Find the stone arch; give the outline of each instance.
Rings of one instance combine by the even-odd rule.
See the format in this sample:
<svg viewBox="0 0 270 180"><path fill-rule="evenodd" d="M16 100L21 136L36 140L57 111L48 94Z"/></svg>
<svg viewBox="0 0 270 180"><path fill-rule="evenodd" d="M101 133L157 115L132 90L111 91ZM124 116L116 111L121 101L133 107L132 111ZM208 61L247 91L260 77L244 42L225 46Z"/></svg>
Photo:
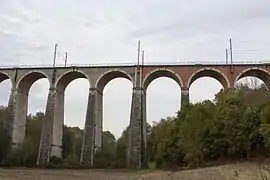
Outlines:
<svg viewBox="0 0 270 180"><path fill-rule="evenodd" d="M13 85L13 78L11 78L8 74L4 72L0 72L0 83L8 79L10 80L12 87Z"/></svg>
<svg viewBox="0 0 270 180"><path fill-rule="evenodd" d="M49 81L49 86L51 85L51 81L49 77L45 72L32 70L23 75L18 81L16 85L16 89L18 90L16 95L15 106L14 122L13 122L15 126L13 126L12 142L15 144L19 144L22 143L25 137L26 129L26 120L28 109L28 94L31 87L36 81L40 79L45 78Z"/></svg>
<svg viewBox="0 0 270 180"><path fill-rule="evenodd" d="M154 81L156 79L160 77L167 77L173 79L179 86L181 88L183 87L183 83L179 75L175 72L169 69L165 68L161 68L150 72L151 73L148 73L144 79L143 84L144 90L146 91L150 83Z"/></svg>
<svg viewBox="0 0 270 180"><path fill-rule="evenodd" d="M187 86L190 87L193 82L198 79L202 77L211 77L219 81L223 87L225 89L230 88L230 83L228 79L224 73L219 70L218 70L214 68L202 68L204 69L200 69L192 74L189 79L187 83Z"/></svg>
<svg viewBox="0 0 270 180"><path fill-rule="evenodd" d="M270 75L270 74L267 70L257 67L251 67L253 68L249 68L244 70L238 74L238 75L234 81L234 87L236 87L237 81L245 77L250 76L255 77L263 81L267 88L269 89L269 81L268 83Z"/></svg>
<svg viewBox="0 0 270 180"><path fill-rule="evenodd" d="M68 71L60 75L57 79L55 85L56 83L56 89L59 91L64 93L66 88L68 85L69 84L74 80L79 78L83 78L87 79L89 83L89 87L91 87L91 81L87 74L85 72L78 70L71 70L69 71Z"/></svg>
<svg viewBox="0 0 270 180"><path fill-rule="evenodd" d="M34 83L38 80L44 78L46 78L49 82L49 86L51 85L51 81L48 75L45 73L41 71L31 71L27 73L22 76L18 81L17 86L16 84L16 89L20 90L18 91L22 91L27 94L28 94L30 88L33 84Z"/></svg>
<svg viewBox="0 0 270 180"><path fill-rule="evenodd" d="M12 81L13 80L8 74L4 72L0 72L0 83L4 81L5 80L10 79Z"/></svg>
<svg viewBox="0 0 270 180"><path fill-rule="evenodd" d="M107 84L108 83L112 80L116 78L124 78L130 80L132 83L133 85L133 78L126 72L122 70L118 69L115 69L107 71L100 76L96 82L95 87L96 88L101 92L103 92L104 89Z"/></svg>

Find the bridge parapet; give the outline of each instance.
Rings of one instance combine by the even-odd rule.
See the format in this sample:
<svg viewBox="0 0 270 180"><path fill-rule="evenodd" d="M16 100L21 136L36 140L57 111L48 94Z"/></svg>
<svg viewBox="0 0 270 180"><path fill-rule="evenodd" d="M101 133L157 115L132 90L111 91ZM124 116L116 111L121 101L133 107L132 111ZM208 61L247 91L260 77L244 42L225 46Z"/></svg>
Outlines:
<svg viewBox="0 0 270 180"><path fill-rule="evenodd" d="M145 62L144 65L147 66L170 66L174 65L175 66L196 65L229 65L231 64L224 61L217 60L207 61L201 60L199 61L184 61L164 62ZM84 67L94 68L107 67L122 67L133 66L137 66L137 64L132 62L125 62L121 63L103 63L83 64L73 64L75 63L64 65L66 64L56 64L55 68L61 68ZM19 64L13 65L15 64L12 64L8 65L0 65L0 69L19 69L38 68L53 68L53 64ZM249 65L270 64L270 60L234 60L232 65Z"/></svg>

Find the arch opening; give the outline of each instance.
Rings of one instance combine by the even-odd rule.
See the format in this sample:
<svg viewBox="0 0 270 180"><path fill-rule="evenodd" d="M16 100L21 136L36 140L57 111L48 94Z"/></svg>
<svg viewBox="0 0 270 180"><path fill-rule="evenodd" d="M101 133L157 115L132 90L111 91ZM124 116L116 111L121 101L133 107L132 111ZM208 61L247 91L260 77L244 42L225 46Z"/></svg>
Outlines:
<svg viewBox="0 0 270 180"><path fill-rule="evenodd" d="M81 78L88 80L89 86L91 86L90 80L87 75L82 72L78 71L70 71L66 73L59 77L56 82L56 89L64 94L65 90L69 84L70 83L74 80Z"/></svg>
<svg viewBox="0 0 270 180"><path fill-rule="evenodd" d="M0 101L0 105L4 107L7 107L8 105L8 103L12 87L12 82L10 78L5 74L0 73L0 95L1 93Z"/></svg>
<svg viewBox="0 0 270 180"><path fill-rule="evenodd" d="M103 146L105 142L106 144L106 140L104 140L104 133L109 132L117 139L120 138L124 130L128 127L130 120L131 105L132 97L132 89L133 87L132 82L125 77L117 77L108 82L105 87L103 91L103 96L101 104L103 110L102 112L103 120L102 124L103 138Z"/></svg>
<svg viewBox="0 0 270 180"><path fill-rule="evenodd" d="M30 114L33 115L39 112L41 112L45 113L46 109L47 97L48 97L49 85L50 87L48 80L44 78L40 79L39 79L34 82L29 89L28 94L28 103L27 114L30 115Z"/></svg>
<svg viewBox="0 0 270 180"><path fill-rule="evenodd" d="M36 164L37 157L42 126L42 121L45 117L45 112L48 93L50 82L49 78L45 74L37 71L33 71L26 74L22 77L19 80L16 87L18 91L17 92L16 107L15 112L13 131L12 140L14 144L22 144L23 147L29 145L23 143L31 141L31 147L24 147L26 148L30 148L31 150L28 157L29 161L29 164Z"/></svg>
<svg viewBox="0 0 270 180"><path fill-rule="evenodd" d="M90 80L87 75L83 72L79 71L68 71L60 76L56 81L56 98L55 105L54 124L55 128L53 134L53 142L56 146L52 150L52 156L63 157L64 159L73 153L74 156L74 153L78 159L79 157L81 148L83 131L86 117L86 112L88 101L88 97L89 89L91 86ZM70 143L74 145L70 147Z"/></svg>
<svg viewBox="0 0 270 180"><path fill-rule="evenodd" d="M78 127L83 130L85 120L87 107L89 90L90 86L88 82L85 78L79 78L70 82L67 86L63 95L62 93L62 96L64 96L64 124L72 127Z"/></svg>
<svg viewBox="0 0 270 180"><path fill-rule="evenodd" d="M49 79L44 73L40 72L31 72L25 75L18 81L17 88L18 90L27 94L28 94L29 91L32 85L37 81L44 78L47 78L48 81L50 81Z"/></svg>
<svg viewBox="0 0 270 180"><path fill-rule="evenodd" d="M59 112L56 116L58 126L62 126L62 135L58 133L56 129L56 138L59 136L64 138L55 140L56 143L58 143L58 140L63 140L58 144L62 146L62 156L64 160L71 155L75 155L79 160L81 151L83 135L83 131L85 123L88 100L89 89L90 87L89 81L85 77L81 78L76 78L79 76L73 76L73 80L65 81L61 87L65 87L64 93L57 93L57 102L58 112ZM69 85L65 86L66 82Z"/></svg>
<svg viewBox="0 0 270 180"><path fill-rule="evenodd" d="M99 90L101 91L99 92L103 92L104 89L107 84L111 81L117 78L123 78L129 80L131 82L133 82L132 77L127 73L123 71L119 70L111 70L113 71L109 71L105 73L98 79L95 87Z"/></svg>
<svg viewBox="0 0 270 180"><path fill-rule="evenodd" d="M264 82L265 81L263 81L259 78L252 76L246 76L241 78L236 82L235 86L237 90L238 89L245 88L255 89L264 88L268 89L268 88Z"/></svg>
<svg viewBox="0 0 270 180"><path fill-rule="evenodd" d="M209 77L215 79L220 82L220 83L224 89L230 88L230 84L229 81L225 75L221 72L217 70L213 69L204 69L200 70L192 74L188 81L188 87L190 87L194 81L195 81L200 78L205 77Z"/></svg>
<svg viewBox="0 0 270 180"><path fill-rule="evenodd" d="M255 87L264 84L268 90L269 88L269 74L266 70L260 69L256 69L250 68L252 69L248 69L240 73L236 79L234 84L236 88L237 84L240 85L240 84L242 85L244 84L252 88L257 88ZM242 81L245 77L245 81L246 82ZM240 83L237 82L240 81Z"/></svg>
<svg viewBox="0 0 270 180"><path fill-rule="evenodd" d="M4 81L9 79L11 82L11 79L8 75L1 72L0 73L0 83Z"/></svg>
<svg viewBox="0 0 270 180"><path fill-rule="evenodd" d="M164 69L160 70L156 70L149 73L144 79L143 84L145 91L147 91L147 89L151 82L152 82L157 79L162 77L166 77L171 79L175 81L179 86L180 88L184 86L183 85L181 78L174 72L168 69Z"/></svg>
<svg viewBox="0 0 270 180"><path fill-rule="evenodd" d="M146 121L152 126L153 122L157 122L161 120L162 119L175 116L178 111L180 110L181 102L181 87L179 86L179 82L177 82L173 79L170 77L159 77L152 81L151 82L148 86L146 92Z"/></svg>
<svg viewBox="0 0 270 180"><path fill-rule="evenodd" d="M203 77L198 78L194 81L192 83L190 87L189 88L189 92L190 102L192 103L196 103L206 100L214 101L216 94L220 92L223 88L224 90L223 86L220 81L219 81L215 78L210 77L206 77L202 76Z"/></svg>
<svg viewBox="0 0 270 180"><path fill-rule="evenodd" d="M15 126L15 130L20 137L14 136L14 140L20 144L23 149L27 149L29 151L25 157L30 165L35 165L37 160L39 148L41 134L42 128L42 123L45 119L46 106L48 94L49 89L50 85L49 81L41 76L43 78L37 79L31 78L33 77L25 76L28 78L22 80L20 85L26 85L18 88L23 88L27 93L20 91L18 92L17 107L17 111L15 121L19 126ZM30 86L29 90L27 88Z"/></svg>
<svg viewBox="0 0 270 180"><path fill-rule="evenodd" d="M262 77L260 78L252 76L248 76L252 74L245 74L247 75L242 77L237 81L235 83L235 87L239 93L240 97L241 96L244 103L250 105L254 105L259 106L268 102L269 102L270 98L269 90L268 86L264 82Z"/></svg>

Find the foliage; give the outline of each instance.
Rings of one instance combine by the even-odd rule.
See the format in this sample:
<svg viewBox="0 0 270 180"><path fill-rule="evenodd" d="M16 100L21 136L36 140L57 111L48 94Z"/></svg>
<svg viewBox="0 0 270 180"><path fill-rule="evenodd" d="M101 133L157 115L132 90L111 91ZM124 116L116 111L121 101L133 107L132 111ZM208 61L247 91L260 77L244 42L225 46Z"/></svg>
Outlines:
<svg viewBox="0 0 270 180"><path fill-rule="evenodd" d="M244 159L263 154L267 156L266 152L270 149L270 94L264 86L257 88L250 88L246 86L239 86L236 91L220 91L216 96L214 101L204 101L194 104L187 104L177 113L175 117L169 117L153 123L152 127L147 123L147 161L156 167L161 168L184 167L196 167L224 159L237 160ZM116 139L112 133L108 131L103 132L102 137L103 140L102 147L96 150L94 156L94 166L91 168L125 168L127 162L128 126L123 132L120 138ZM35 115L29 115L27 118L25 141L11 152L11 165L15 165L32 167L36 165L37 156L41 131L41 126L45 116L42 112ZM81 151L83 135L83 131L76 127L71 127L63 126L63 158L51 157L48 168L82 168L79 161ZM7 108L0 107L0 161L4 160L8 153L10 148L10 138L8 134L8 124L6 120L9 119L9 113Z"/></svg>
<svg viewBox="0 0 270 180"><path fill-rule="evenodd" d="M185 106L182 110L178 112L175 118L162 119L159 123L154 123L151 132L148 143L148 154L149 160L154 161L158 167L187 166L196 167L207 163L213 161L221 159L239 159L248 158L266 150L270 144L270 109L269 98L268 94L263 86L258 89L253 89L243 86L238 88L236 92L228 91L222 91L217 94L214 102L209 101L205 101Z"/></svg>
<svg viewBox="0 0 270 180"><path fill-rule="evenodd" d="M8 122L6 121L10 120L8 118L8 113L9 115L8 109L2 106L0 106L0 148L0 163L7 157L9 150L10 152L11 144L11 138L8 132Z"/></svg>

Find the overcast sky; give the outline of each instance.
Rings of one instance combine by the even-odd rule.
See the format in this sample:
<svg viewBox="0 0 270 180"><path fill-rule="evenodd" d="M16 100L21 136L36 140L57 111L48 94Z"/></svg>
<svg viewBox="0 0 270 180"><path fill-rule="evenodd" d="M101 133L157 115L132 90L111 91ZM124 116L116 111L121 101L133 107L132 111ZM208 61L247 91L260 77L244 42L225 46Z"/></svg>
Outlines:
<svg viewBox="0 0 270 180"><path fill-rule="evenodd" d="M44 1L30 0L1 0L0 9L0 65L23 64L52 64L53 47L56 42L60 45L57 55L57 64L64 64L64 53L68 52L68 63L84 64L103 63L113 63L136 62L137 46L137 39L141 40L147 62L158 62L162 63L171 62L204 61L225 61L225 50L228 46L228 40L232 36L235 61L270 60L270 0L264 0L168 0L139 0L135 1L119 0L101 0L97 1L89 0L48 0ZM128 80L122 79L115 79L106 86L104 92L104 130L110 130L118 137L129 123L132 86ZM147 91L147 122L157 121L168 116L173 116L180 106L180 88L173 80L166 78L159 78L151 83ZM87 80L80 79L72 82L66 90L65 109L65 124L83 128L89 87ZM206 99L213 99L215 93L220 90L221 84L216 80L209 78L201 78L193 83L190 90L191 102L197 102ZM48 83L46 78L38 81L31 87L29 97L29 113L34 113L38 111L44 111L48 90ZM0 101L1 105L7 105L10 86L9 80L0 84Z"/></svg>

